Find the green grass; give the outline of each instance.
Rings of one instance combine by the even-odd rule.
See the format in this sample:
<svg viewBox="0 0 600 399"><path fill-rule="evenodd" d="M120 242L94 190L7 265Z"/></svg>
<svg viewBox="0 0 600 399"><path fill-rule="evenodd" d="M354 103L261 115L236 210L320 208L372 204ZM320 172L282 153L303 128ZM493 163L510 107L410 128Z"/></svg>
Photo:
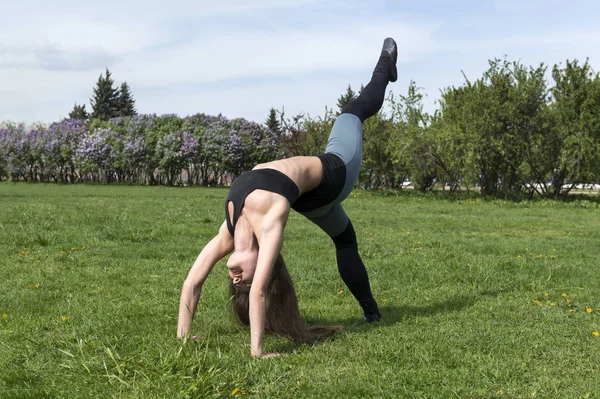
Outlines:
<svg viewBox="0 0 600 399"><path fill-rule="evenodd" d="M179 292L188 270L203 245L213 236L224 217L225 189L144 187L32 185L2 183L0 193L0 398L353 398L557 398L600 397L600 339L591 333L600 330L599 207L596 198L577 197L568 203L547 201L522 202L486 201L476 196L414 195L377 195L356 191L344 204L353 220L374 293L382 309L383 321L372 326L362 322L361 311L338 276L332 242L309 222L293 212L288 223L283 252L296 286L302 311L309 323L343 324L343 332L318 346L297 345L273 336L266 337L265 350L285 353L278 359L258 360L249 358L249 331L234 324L228 310L227 277L224 262L219 263L206 283L193 328L204 340L182 344L175 338Z"/></svg>

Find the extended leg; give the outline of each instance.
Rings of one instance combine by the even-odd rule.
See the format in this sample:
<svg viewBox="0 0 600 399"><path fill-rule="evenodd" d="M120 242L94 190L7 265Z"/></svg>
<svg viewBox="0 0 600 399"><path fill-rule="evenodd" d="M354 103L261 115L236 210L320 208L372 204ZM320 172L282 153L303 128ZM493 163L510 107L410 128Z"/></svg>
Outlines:
<svg viewBox="0 0 600 399"><path fill-rule="evenodd" d="M389 38L384 41L382 52L373 74L371 80L356 99L347 104L342 111L342 113L349 113L357 116L362 122L377 113L382 106L384 100L386 87L389 81L395 81L397 78L396 61L397 57L397 51L396 44L393 39Z"/></svg>

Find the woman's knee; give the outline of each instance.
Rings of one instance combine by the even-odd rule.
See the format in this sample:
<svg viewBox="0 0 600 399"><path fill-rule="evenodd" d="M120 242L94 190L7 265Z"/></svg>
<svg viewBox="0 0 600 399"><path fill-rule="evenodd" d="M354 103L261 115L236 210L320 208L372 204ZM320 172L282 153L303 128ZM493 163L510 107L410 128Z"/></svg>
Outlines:
<svg viewBox="0 0 600 399"><path fill-rule="evenodd" d="M357 246L357 241L355 232L352 223L348 218L348 224L344 231L340 234L335 236L336 237L331 237L336 247L336 250L341 250L350 247Z"/></svg>

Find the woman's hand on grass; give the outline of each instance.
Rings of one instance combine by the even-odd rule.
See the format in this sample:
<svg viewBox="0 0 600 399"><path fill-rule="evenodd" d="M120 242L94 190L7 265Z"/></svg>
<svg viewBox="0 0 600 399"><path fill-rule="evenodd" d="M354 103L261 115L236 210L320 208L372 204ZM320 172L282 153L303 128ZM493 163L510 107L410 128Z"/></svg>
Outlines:
<svg viewBox="0 0 600 399"><path fill-rule="evenodd" d="M190 335L185 335L187 336L178 337L178 339L184 343L188 342L189 341L200 342L202 339L202 337L197 335L192 336Z"/></svg>
<svg viewBox="0 0 600 399"><path fill-rule="evenodd" d="M278 357L282 356L280 355L282 354L273 352L271 353L265 353L259 356L259 358L264 359Z"/></svg>

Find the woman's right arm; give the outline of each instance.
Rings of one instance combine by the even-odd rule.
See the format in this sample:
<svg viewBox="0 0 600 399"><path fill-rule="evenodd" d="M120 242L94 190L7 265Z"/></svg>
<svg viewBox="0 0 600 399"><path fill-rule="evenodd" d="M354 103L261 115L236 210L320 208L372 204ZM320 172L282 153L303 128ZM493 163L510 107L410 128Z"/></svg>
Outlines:
<svg viewBox="0 0 600 399"><path fill-rule="evenodd" d="M232 251L234 247L233 242L233 238L228 231L226 223L222 223L218 234L206 245L197 258L192 267L183 285L180 300L177 335L178 338L183 338L189 335L191 325L197 306L203 284L212 269L217 262Z"/></svg>

